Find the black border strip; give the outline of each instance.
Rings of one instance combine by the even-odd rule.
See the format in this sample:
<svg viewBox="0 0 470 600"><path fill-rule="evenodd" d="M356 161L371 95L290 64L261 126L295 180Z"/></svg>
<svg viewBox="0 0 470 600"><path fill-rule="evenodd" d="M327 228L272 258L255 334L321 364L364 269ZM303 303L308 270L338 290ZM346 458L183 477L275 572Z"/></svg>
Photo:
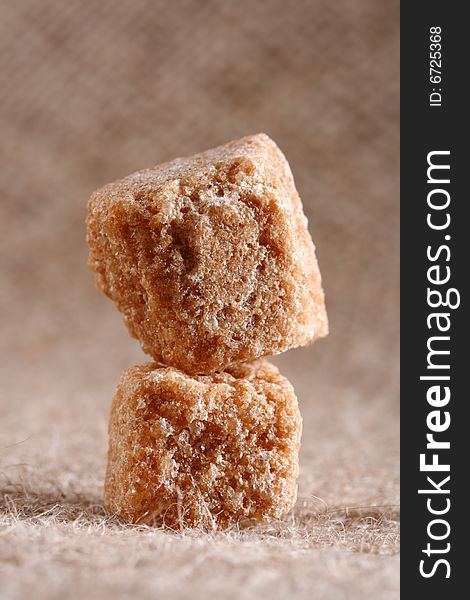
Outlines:
<svg viewBox="0 0 470 600"><path fill-rule="evenodd" d="M401 586L402 598L465 598L468 550L464 544L468 536L470 516L466 490L470 474L470 422L466 417L469 394L465 384L465 372L470 370L470 335L466 310L470 274L469 225L465 219L470 201L465 185L470 179L469 151L467 145L469 129L466 112L470 50L470 23L464 17L465 3L429 0L424 2L402 2L401 7L401 376L401 413L402 529ZM431 27L441 27L441 81L430 82L430 50ZM461 300L459 308L429 307L427 287L445 292L450 288L457 289ZM434 440L450 441L450 449L426 449L429 427L443 427L449 417L451 425L443 431L434 433ZM450 465L450 471L420 471L420 455L424 453L428 464L436 452L439 463ZM428 156L432 151L449 151L449 155L431 155L430 160L450 165L450 170L431 170L431 183L427 180ZM450 325L448 332L437 331L437 318L427 319L432 312L448 313ZM428 356L427 344L432 336L449 336L449 340L431 340L431 347L451 351L447 354ZM428 194L432 189L441 190L431 194L431 203L446 203L447 193L450 198L449 206L441 211L428 206ZM427 476L431 477L440 489L449 489L450 493L418 493L419 489L434 489ZM432 223L445 223L447 212L451 220L447 229L433 229L427 222L429 212ZM429 100L434 88L442 94L441 106L431 106ZM429 277L442 279L450 272L448 283L430 284ZM419 376L450 376L450 380L432 381ZM450 399L446 404L442 398L445 386L449 387ZM428 401L428 389L433 386L440 386L430 398L434 406ZM429 368L428 357L435 364L451 368ZM429 578L420 575L420 566L426 574L436 571ZM436 518L449 523L449 534L445 522L430 524ZM449 510L441 515L431 514L429 508L436 511ZM449 323L444 316L439 322L443 328ZM428 531L443 540L432 540ZM456 304L457 294L453 293L451 302ZM435 293L430 302L436 302L438 297ZM425 554L428 542L432 551ZM449 475L449 481L440 484Z"/></svg>

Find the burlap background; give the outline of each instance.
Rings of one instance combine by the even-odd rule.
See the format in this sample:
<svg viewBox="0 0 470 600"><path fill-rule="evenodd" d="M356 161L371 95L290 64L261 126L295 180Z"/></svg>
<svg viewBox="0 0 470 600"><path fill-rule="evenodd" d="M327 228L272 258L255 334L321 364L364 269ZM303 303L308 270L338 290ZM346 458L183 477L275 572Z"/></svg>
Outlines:
<svg viewBox="0 0 470 600"><path fill-rule="evenodd" d="M2 598L150 598L223 597L396 598L398 582L397 533L398 409L398 4L397 0L281 1L18 0L0 4L0 162L1 166L0 307L1 324L0 487L2 494L0 552ZM106 442L106 414L120 370L145 359L110 302L96 292L86 266L84 216L87 197L95 187L137 169L263 130L276 139L291 163L317 248L326 290L331 324L331 336L310 348L292 351L275 360L297 388L305 423L299 505L286 521L261 530L206 536L124 528L104 515L100 502Z"/></svg>

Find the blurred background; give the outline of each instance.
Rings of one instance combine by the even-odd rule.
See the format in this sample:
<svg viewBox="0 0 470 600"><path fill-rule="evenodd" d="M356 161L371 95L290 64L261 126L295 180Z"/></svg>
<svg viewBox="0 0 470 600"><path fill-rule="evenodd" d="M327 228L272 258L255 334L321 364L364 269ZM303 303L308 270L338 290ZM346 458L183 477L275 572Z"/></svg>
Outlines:
<svg viewBox="0 0 470 600"><path fill-rule="evenodd" d="M193 153L251 133L266 132L278 143L290 162L318 252L330 319L330 336L308 348L292 351L274 360L297 388L305 423L300 498L320 497L330 505L371 502L389 505L397 500L398 454L398 246L399 54L398 0L262 2L249 1L77 0L19 0L0 4L0 138L1 188L0 285L1 353L0 445L6 447L0 465L10 484L20 477L14 465L24 464L37 492L58 488L62 494L79 493L100 501L105 450L107 413L117 379L124 368L146 360L135 341L130 338L113 304L97 292L86 265L85 218L87 198L95 188L143 167Z"/></svg>

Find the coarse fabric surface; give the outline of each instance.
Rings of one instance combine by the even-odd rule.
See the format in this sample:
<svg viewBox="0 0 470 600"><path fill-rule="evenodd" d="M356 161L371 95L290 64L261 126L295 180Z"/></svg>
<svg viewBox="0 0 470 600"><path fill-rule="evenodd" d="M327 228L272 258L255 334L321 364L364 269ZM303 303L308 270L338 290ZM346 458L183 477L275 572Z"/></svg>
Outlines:
<svg viewBox="0 0 470 600"><path fill-rule="evenodd" d="M21 0L0 3L0 160L2 167L0 206L0 328L0 587L2 599L208 598L387 599L398 598L398 296L398 187L399 51L397 0L281 1L204 2L149 0ZM85 221L86 201L94 189L129 173L263 130L278 143L290 163L315 242L326 295L331 335L311 346L287 352L273 361L294 385L303 419L298 504L285 520L248 530L209 534L124 526L103 511L102 498L109 407L121 371L149 360L129 336L117 311L96 289L86 265Z"/></svg>

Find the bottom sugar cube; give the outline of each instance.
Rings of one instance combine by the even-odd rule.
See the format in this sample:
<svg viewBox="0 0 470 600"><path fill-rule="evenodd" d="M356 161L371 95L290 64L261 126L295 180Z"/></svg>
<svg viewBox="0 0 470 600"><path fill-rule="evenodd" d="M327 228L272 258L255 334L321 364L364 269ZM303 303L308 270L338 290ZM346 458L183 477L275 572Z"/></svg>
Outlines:
<svg viewBox="0 0 470 600"><path fill-rule="evenodd" d="M177 529L193 527L207 530L263 522L282 517L294 504L297 490L298 460L302 422L293 388L274 366L264 360L238 366L207 376L190 376L174 368L150 364L133 367L124 372L118 385L110 416L108 462L105 483L105 507L128 523L162 525Z"/></svg>

